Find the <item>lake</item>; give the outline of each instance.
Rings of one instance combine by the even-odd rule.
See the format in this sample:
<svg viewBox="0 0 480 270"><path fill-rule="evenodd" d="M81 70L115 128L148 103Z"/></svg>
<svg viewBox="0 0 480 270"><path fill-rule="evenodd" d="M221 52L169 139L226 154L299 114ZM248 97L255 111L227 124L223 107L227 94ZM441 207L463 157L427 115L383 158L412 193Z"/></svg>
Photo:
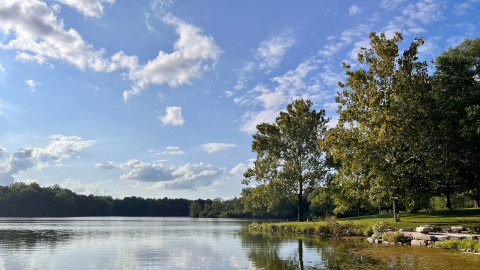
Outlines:
<svg viewBox="0 0 480 270"><path fill-rule="evenodd" d="M445 269L480 269L480 256L446 250L430 248L371 246L362 239L339 240L323 239L316 237L295 237L276 234L250 233L246 229L250 221L235 219L202 219L159 217L78 217L74 218L0 218L0 269L203 269Z"/></svg>

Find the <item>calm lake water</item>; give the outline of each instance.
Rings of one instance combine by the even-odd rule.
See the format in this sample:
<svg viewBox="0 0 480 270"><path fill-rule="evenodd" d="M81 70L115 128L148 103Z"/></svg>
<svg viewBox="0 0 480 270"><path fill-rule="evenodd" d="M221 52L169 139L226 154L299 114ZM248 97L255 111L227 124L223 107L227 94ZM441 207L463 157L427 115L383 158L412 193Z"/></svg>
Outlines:
<svg viewBox="0 0 480 270"><path fill-rule="evenodd" d="M438 249L405 247L372 247L362 239L343 241L327 240L314 237L288 237L277 234L248 233L245 228L251 221L234 219L147 218L127 217L83 217L81 218L0 218L0 269L202 269L480 269L480 256Z"/></svg>

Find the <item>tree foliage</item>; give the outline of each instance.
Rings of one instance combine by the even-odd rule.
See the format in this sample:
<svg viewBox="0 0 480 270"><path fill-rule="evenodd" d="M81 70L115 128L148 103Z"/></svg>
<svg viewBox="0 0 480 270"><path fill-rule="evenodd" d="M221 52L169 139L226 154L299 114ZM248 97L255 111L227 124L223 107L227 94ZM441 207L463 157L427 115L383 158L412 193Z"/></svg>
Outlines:
<svg viewBox="0 0 480 270"><path fill-rule="evenodd" d="M309 100L296 100L287 106L286 112L281 112L273 124L264 123L257 125L257 133L253 136L252 151L258 153L253 168L247 169L243 183L247 185L253 180L258 184L255 188L250 190L247 200L253 201L253 207L267 206L270 211L283 197L288 197L297 204L297 220L302 220L303 215L302 208L304 188L318 184L325 174L325 164L322 152L318 150L318 141L325 132L328 119L325 118L325 110L317 111L311 109L313 103Z"/></svg>
<svg viewBox="0 0 480 270"><path fill-rule="evenodd" d="M417 164L421 158L416 150L419 142L417 136L422 128L419 121L423 116L420 105L428 92L429 82L429 77L426 63L417 61L417 51L419 46L423 44L423 39L416 39L400 57L398 44L402 39L401 34L397 33L390 40L383 34L370 33L371 49L361 48L358 58L361 68L354 70L344 62L347 78L345 83L338 83L344 90L337 93L336 101L342 106L338 109L339 119L337 126L329 131L327 138L324 142L333 158L341 164L336 177L339 185L348 190L355 189L358 193L351 195L357 199L367 196L373 204L388 200L394 204L394 217L396 220L396 211L395 207L398 199L403 195L404 188L411 179L413 175L417 175Z"/></svg>

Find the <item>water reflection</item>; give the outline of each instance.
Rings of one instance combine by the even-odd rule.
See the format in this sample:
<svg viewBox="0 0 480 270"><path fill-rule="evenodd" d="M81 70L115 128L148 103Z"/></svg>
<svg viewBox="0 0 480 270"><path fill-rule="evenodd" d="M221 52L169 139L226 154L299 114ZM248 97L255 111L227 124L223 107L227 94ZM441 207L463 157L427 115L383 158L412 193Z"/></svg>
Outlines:
<svg viewBox="0 0 480 270"><path fill-rule="evenodd" d="M0 245L6 248L7 250L32 249L43 247L54 248L60 243L68 241L72 238L74 232L70 231L44 230L0 230Z"/></svg>
<svg viewBox="0 0 480 270"><path fill-rule="evenodd" d="M336 240L276 234L252 233L246 230L249 221L229 219L149 218L104 217L100 218L26 219L0 219L0 269L170 269L358 269L454 269L459 266L466 269L480 265L480 256L468 255L473 257L464 258L462 254L438 249L380 246L373 247L362 239Z"/></svg>
<svg viewBox="0 0 480 270"><path fill-rule="evenodd" d="M366 242L361 239L354 239L338 241L318 238L302 237L292 238L292 236L286 237L278 234L256 233L247 232L243 234L242 242L247 251L247 256L255 267L263 269L334 269L344 268L346 269L359 268L366 269L383 265L380 261L369 258L364 256L352 255L349 251L353 249L359 249L365 246Z"/></svg>

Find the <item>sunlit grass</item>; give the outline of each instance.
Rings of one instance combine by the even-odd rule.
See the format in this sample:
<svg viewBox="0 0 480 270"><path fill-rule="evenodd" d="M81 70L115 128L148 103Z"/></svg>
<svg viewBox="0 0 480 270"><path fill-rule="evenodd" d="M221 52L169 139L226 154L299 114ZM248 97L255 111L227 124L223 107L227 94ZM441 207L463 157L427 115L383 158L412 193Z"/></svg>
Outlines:
<svg viewBox="0 0 480 270"><path fill-rule="evenodd" d="M414 228L423 225L434 225L440 227L462 226L465 227L480 227L480 209L462 209L460 210L446 210L431 212L421 212L415 214L400 212L400 222L394 222L391 214L363 216L358 217L340 218L334 220L340 224L345 224L349 222L353 222L352 231L352 235L367 235L371 234L372 225L384 220L388 223L387 227L392 229L407 228ZM263 231L284 232L315 234L329 234L329 226L327 220L317 220L319 221L301 222L288 222L266 223L252 223L249 228L253 230Z"/></svg>

